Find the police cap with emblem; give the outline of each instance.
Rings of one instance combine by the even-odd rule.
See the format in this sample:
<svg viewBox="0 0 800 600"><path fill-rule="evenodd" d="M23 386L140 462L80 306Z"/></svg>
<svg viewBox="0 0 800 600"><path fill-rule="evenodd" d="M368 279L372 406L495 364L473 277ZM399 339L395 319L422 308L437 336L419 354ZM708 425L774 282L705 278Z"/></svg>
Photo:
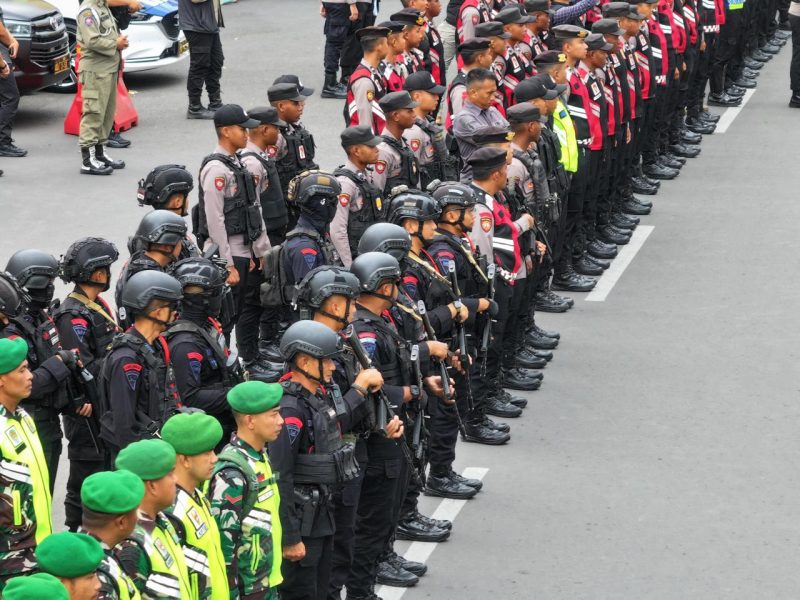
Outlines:
<svg viewBox="0 0 800 600"><path fill-rule="evenodd" d="M589 31L581 27L568 24L554 26L552 30L557 40L562 41L573 39L584 39L589 33Z"/></svg>
<svg viewBox="0 0 800 600"><path fill-rule="evenodd" d="M533 61L536 66L545 66L558 64L566 62L566 55L562 52L555 50L548 50L536 56Z"/></svg>
<svg viewBox="0 0 800 600"><path fill-rule="evenodd" d="M288 83L293 84L297 86L300 94L307 97L313 95L314 91L314 88L307 87L303 85L298 76L291 74L285 74L278 77L273 81L273 85L278 84Z"/></svg>
<svg viewBox="0 0 800 600"><path fill-rule="evenodd" d="M539 12L549 12L550 8L550 4L549 0L525 0L524 7L528 13Z"/></svg>
<svg viewBox="0 0 800 600"><path fill-rule="evenodd" d="M387 29L389 33L394 34L400 33L405 29L405 24L400 22L394 21L384 21L379 24L379 27Z"/></svg>
<svg viewBox="0 0 800 600"><path fill-rule="evenodd" d="M616 18L604 18L595 22L592 26L592 33L604 34L620 36L626 32L620 27ZM629 11L630 5L625 4L625 15L619 15L622 16L626 16ZM587 45L588 43L588 36L587 38Z"/></svg>
<svg viewBox="0 0 800 600"><path fill-rule="evenodd" d="M484 147L477 150L465 161L469 164L476 176L485 174L487 175L507 163L507 153L505 149L496 147Z"/></svg>
<svg viewBox="0 0 800 600"><path fill-rule="evenodd" d="M20 576L9 579L2 593L3 600L21 600L42 599L46 598L49 600L69 600L69 593L61 581L52 575L45 573L34 573L36 574L25 576Z"/></svg>
<svg viewBox="0 0 800 600"><path fill-rule="evenodd" d="M503 23L496 21L491 21L478 24L475 28L475 35L482 38L497 37L504 39L508 39L511 37L509 33L505 31Z"/></svg>
<svg viewBox="0 0 800 600"><path fill-rule="evenodd" d="M260 414L278 407L283 394L283 387L278 383L266 383L259 381L246 381L236 385L227 394L228 403L234 411L243 414Z"/></svg>
<svg viewBox="0 0 800 600"><path fill-rule="evenodd" d="M541 114L539 108L527 102L523 102L510 107L507 111L507 118L510 124L519 124L539 121Z"/></svg>
<svg viewBox="0 0 800 600"><path fill-rule="evenodd" d="M259 125L258 121L250 118L241 106L234 104L225 104L214 112L214 123L215 127L235 126L240 126L249 129L255 128Z"/></svg>
<svg viewBox="0 0 800 600"><path fill-rule="evenodd" d="M413 100L407 91L399 91L387 94L379 100L379 107L387 114L398 110L407 109L413 109L420 105Z"/></svg>
<svg viewBox="0 0 800 600"><path fill-rule="evenodd" d="M281 101L293 101L298 102L305 101L306 97L300 91L300 89L297 84L287 83L281 83L270 86L267 91L268 101L271 103Z"/></svg>
<svg viewBox="0 0 800 600"><path fill-rule="evenodd" d="M188 456L194 456L213 450L223 437L223 431L218 419L199 410L191 413L179 413L169 418L161 429L161 439L171 445L176 453Z"/></svg>
<svg viewBox="0 0 800 600"><path fill-rule="evenodd" d="M629 12L629 4L626 2L615 1L617 2L610 2L602 7L602 13L604 18L613 18L626 17Z"/></svg>
<svg viewBox="0 0 800 600"><path fill-rule="evenodd" d="M507 127L493 125L484 127L478 130L470 136L470 140L477 146L484 146L490 144L510 142L513 138L513 135Z"/></svg>
<svg viewBox="0 0 800 600"><path fill-rule="evenodd" d="M635 3L629 4L629 13L624 17L631 19L639 21L644 21L646 17L638 12Z"/></svg>
<svg viewBox="0 0 800 600"><path fill-rule="evenodd" d="M90 510L100 513L118 515L127 513L138 507L144 495L144 485L140 477L126 470L119 470L115 471L105 471L93 474L85 479L81 488L81 500L83 505Z"/></svg>
<svg viewBox="0 0 800 600"><path fill-rule="evenodd" d="M162 439L148 439L135 442L122 449L115 460L116 469L128 470L138 476L144 481L153 481L163 478L173 470L176 460L176 453L173 447Z"/></svg>
<svg viewBox="0 0 800 600"><path fill-rule="evenodd" d="M416 91L424 91L436 95L442 95L447 89L443 86L436 84L431 74L428 71L422 70L409 75L406 79L403 86L404 90L409 92Z"/></svg>
<svg viewBox="0 0 800 600"><path fill-rule="evenodd" d="M610 52L615 48L612 44L606 41L602 33L593 33L586 37L587 50L592 51L601 51Z"/></svg>
<svg viewBox="0 0 800 600"><path fill-rule="evenodd" d="M286 122L285 122L279 118L277 110L273 107L266 107L260 106L248 110L248 115L253 119L259 122L260 125L274 125L280 127L286 126Z"/></svg>
<svg viewBox="0 0 800 600"><path fill-rule="evenodd" d="M69 579L84 576L95 571L104 558L104 552L102 547L96 539L84 533L66 532L52 533L39 544L34 552L39 566L42 571L54 576Z"/></svg>
<svg viewBox="0 0 800 600"><path fill-rule="evenodd" d="M6 374L18 368L27 357L28 349L28 344L23 338L19 337L13 339L7 338L0 339L0 375Z"/></svg>
<svg viewBox="0 0 800 600"><path fill-rule="evenodd" d="M381 27L370 26L357 30L356 35L359 41L363 41L373 39L386 38L390 32L389 29Z"/></svg>
<svg viewBox="0 0 800 600"><path fill-rule="evenodd" d="M536 17L527 15L523 10L521 6L517 5L518 6L507 6L498 12L494 19L504 25L513 24L524 24L534 22Z"/></svg>
<svg viewBox="0 0 800 600"><path fill-rule="evenodd" d="M425 24L425 20L421 11L411 8L405 8L391 15L390 16L390 20L396 22L403 23L404 26L421 26Z"/></svg>
<svg viewBox="0 0 800 600"><path fill-rule="evenodd" d="M372 130L371 126L367 125L361 125L345 128L341 134L341 143L344 148L362 144L374 147L378 145L383 141L381 137L375 135Z"/></svg>
<svg viewBox="0 0 800 600"><path fill-rule="evenodd" d="M460 54L481 52L487 50L491 45L491 41L485 38L477 37L466 40L458 46L458 51Z"/></svg>

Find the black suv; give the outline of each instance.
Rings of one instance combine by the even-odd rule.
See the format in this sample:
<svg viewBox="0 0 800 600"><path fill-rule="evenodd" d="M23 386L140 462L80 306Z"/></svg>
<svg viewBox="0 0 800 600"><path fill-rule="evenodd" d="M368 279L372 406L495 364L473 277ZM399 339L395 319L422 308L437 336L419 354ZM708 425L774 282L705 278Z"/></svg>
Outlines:
<svg viewBox="0 0 800 600"><path fill-rule="evenodd" d="M32 92L59 83L69 76L70 64L70 51L68 35L61 13L52 5L42 0L0 0L0 14L6 27L19 43L19 52L13 62L15 75L18 86L22 92Z"/></svg>

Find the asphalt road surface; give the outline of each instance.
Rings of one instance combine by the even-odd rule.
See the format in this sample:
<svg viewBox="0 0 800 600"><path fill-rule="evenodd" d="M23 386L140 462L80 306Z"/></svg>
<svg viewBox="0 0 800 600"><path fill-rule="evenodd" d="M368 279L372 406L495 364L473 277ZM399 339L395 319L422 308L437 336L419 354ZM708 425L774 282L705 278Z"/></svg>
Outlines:
<svg viewBox="0 0 800 600"><path fill-rule="evenodd" d="M643 219L638 254L625 250L629 264L607 283L603 302L576 293L576 307L565 315L542 315L540 325L561 331L563 341L522 418L512 422L512 442L499 449L460 443L456 467L484 476L485 490L469 502L422 500L426 513L456 517L452 540L437 546L414 544L409 554L427 559L430 570L415 589L382 592L385 598L626 599L786 599L800 596L798 570L800 527L800 447L797 367L800 339L797 327L797 223L800 219L796 191L800 112L787 109L789 47L765 67L757 90L724 131L704 138L701 157L690 161L676 181L663 183L652 215ZM58 255L78 236L104 235L122 248L144 212L135 201L137 181L158 163L184 163L194 173L215 142L211 123L185 120L185 64L128 78L141 124L127 134L134 146L111 153L129 166L110 177L81 177L77 139L62 134L62 122L72 98L43 93L23 98L15 132L17 143L31 152L25 159L0 159L5 174L0 181L0 264L18 248L37 247ZM280 73L293 72L319 91L322 81L322 23L313 0L243 0L225 8L223 99L250 107L266 103L266 88ZM330 169L344 161L338 138L342 125L342 101L310 98L303 121L316 137L320 165ZM56 523L62 523L65 463L59 473ZM384 1L386 15L400 2Z"/></svg>

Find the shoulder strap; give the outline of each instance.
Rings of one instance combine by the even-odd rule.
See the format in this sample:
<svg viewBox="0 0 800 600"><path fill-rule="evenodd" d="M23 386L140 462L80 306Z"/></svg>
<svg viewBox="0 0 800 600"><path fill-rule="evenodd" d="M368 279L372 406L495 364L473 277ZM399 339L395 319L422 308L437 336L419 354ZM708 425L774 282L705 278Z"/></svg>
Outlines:
<svg viewBox="0 0 800 600"><path fill-rule="evenodd" d="M104 307L94 301L91 300L84 295L77 292L68 293L68 298L74 299L81 303L88 308L98 313L114 326L115 330L119 331L120 328L116 321L108 314Z"/></svg>
<svg viewBox="0 0 800 600"><path fill-rule="evenodd" d="M240 158L249 157L255 157L266 169L269 165L269 160L265 157L256 152L252 151L244 151L239 153Z"/></svg>
<svg viewBox="0 0 800 600"><path fill-rule="evenodd" d="M219 344L210 334L207 330L190 321L177 321L169 327L163 336L169 341L175 334L185 332L199 335L211 348L219 361L224 365L227 363L227 356L225 356L224 348L221 348Z"/></svg>
<svg viewBox="0 0 800 600"><path fill-rule="evenodd" d="M258 491L258 479L257 475L250 465L249 461L235 448L228 446L223 449L218 455L220 468L215 469L215 474L226 468L232 468L240 472L244 476L245 484L242 512L249 513L256 504ZM225 466L224 462L230 463Z"/></svg>

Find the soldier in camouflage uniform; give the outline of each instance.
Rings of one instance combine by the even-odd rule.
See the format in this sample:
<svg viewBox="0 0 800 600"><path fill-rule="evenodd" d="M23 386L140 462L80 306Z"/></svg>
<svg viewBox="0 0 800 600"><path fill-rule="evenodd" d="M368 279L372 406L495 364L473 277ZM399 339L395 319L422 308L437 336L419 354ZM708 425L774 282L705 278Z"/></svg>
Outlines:
<svg viewBox="0 0 800 600"><path fill-rule="evenodd" d="M51 503L48 474L42 449L33 420L18 404L31 393L33 377L27 362L28 346L23 338L9 339L5 338L0 341L0 465L0 591L8 579L17 575L30 573L36 566L34 547L52 532ZM0 304L0 310L8 312L9 308Z"/></svg>
<svg viewBox="0 0 800 600"><path fill-rule="evenodd" d="M237 430L230 443L220 454L209 489L212 512L220 532L223 552L228 572L231 600L278 600L278 586L281 582L282 542L279 508L280 497L266 451L266 446L277 439L283 425L279 410L283 389L280 384L269 384L258 381L248 381L233 387L226 397L235 415Z"/></svg>

